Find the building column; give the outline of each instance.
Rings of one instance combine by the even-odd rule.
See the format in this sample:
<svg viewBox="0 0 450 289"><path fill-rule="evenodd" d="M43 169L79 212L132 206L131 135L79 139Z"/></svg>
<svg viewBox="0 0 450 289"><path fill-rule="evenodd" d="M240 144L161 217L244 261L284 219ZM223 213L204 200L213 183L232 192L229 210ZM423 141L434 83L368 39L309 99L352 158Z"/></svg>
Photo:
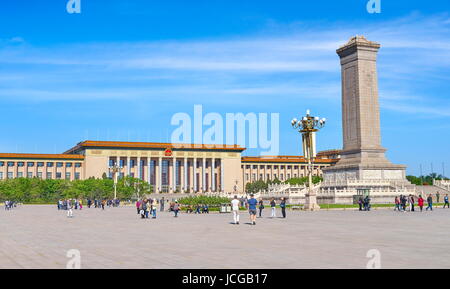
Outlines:
<svg viewBox="0 0 450 289"><path fill-rule="evenodd" d="M220 180L221 192L224 192L224 165L223 158L221 158L220 161Z"/></svg>
<svg viewBox="0 0 450 289"><path fill-rule="evenodd" d="M151 184L151 158L149 157L147 157L147 180L148 184L152 185Z"/></svg>
<svg viewBox="0 0 450 289"><path fill-rule="evenodd" d="M66 175L67 169L66 164L64 161L63 164L61 175L61 179L64 180L66 179ZM45 169L45 164L44 167ZM43 174L46 172L42 173Z"/></svg>
<svg viewBox="0 0 450 289"><path fill-rule="evenodd" d="M197 191L197 158L193 158L193 192L196 193Z"/></svg>
<svg viewBox="0 0 450 289"><path fill-rule="evenodd" d="M52 179L56 179L57 169L57 161L55 161L53 165L53 174ZM37 162L35 162L36 169L35 167L36 175L35 175L37 178Z"/></svg>
<svg viewBox="0 0 450 289"><path fill-rule="evenodd" d="M183 165L184 171L184 191L186 192L188 189L188 169L189 171L188 165L188 161L186 157L184 159L184 167Z"/></svg>
<svg viewBox="0 0 450 289"><path fill-rule="evenodd" d="M190 162L188 158L188 183L189 183L188 187L190 191L190 193L193 193L194 191L193 182L194 184L194 177L193 179L194 173L192 159Z"/></svg>
<svg viewBox="0 0 450 289"><path fill-rule="evenodd" d="M137 171L138 169L137 175L136 177L141 180L143 180L142 170L141 157L137 157Z"/></svg>
<svg viewBox="0 0 450 289"><path fill-rule="evenodd" d="M2 166L0 169L0 170L3 174L3 179L6 179L7 177L7 162L4 162L3 168ZM27 165L27 161L25 164Z"/></svg>
<svg viewBox="0 0 450 289"><path fill-rule="evenodd" d="M127 176L130 176L131 174L131 159L128 155L127 160L127 165L126 163L127 169Z"/></svg>
<svg viewBox="0 0 450 289"><path fill-rule="evenodd" d="M45 179L43 180L47 179L47 162L44 161L43 164L44 162L43 171L43 175L42 179Z"/></svg>
<svg viewBox="0 0 450 289"><path fill-rule="evenodd" d="M173 192L175 192L177 188L177 169L176 165L177 165L176 157L173 157L172 164L173 162L173 176L172 178L173 182L172 186L173 184Z"/></svg>
<svg viewBox="0 0 450 289"><path fill-rule="evenodd" d="M203 158L202 173L202 192L207 192L208 189L206 185L206 158Z"/></svg>
<svg viewBox="0 0 450 289"><path fill-rule="evenodd" d="M156 178L157 188L158 192L161 192L162 188L162 157L159 157L158 160L158 169L156 170L157 174Z"/></svg>
<svg viewBox="0 0 450 289"><path fill-rule="evenodd" d="M211 161L211 183L210 181L211 186L211 190L212 192L216 192L215 177L215 158L212 158Z"/></svg>

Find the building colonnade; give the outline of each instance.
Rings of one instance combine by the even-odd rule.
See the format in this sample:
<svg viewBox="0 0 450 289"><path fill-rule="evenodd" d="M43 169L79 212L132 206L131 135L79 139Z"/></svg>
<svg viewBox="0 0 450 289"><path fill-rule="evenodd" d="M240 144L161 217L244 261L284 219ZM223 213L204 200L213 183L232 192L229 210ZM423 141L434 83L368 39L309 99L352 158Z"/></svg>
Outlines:
<svg viewBox="0 0 450 289"><path fill-rule="evenodd" d="M118 174L118 178L129 177L136 178L148 182L152 187L152 191L158 193L162 192L167 193L179 192L183 193L192 192L198 192L202 193L211 192L224 192L224 169L223 159L218 158L159 157L130 157L114 156L108 158L109 178L113 177L112 167L115 166L119 167Z"/></svg>

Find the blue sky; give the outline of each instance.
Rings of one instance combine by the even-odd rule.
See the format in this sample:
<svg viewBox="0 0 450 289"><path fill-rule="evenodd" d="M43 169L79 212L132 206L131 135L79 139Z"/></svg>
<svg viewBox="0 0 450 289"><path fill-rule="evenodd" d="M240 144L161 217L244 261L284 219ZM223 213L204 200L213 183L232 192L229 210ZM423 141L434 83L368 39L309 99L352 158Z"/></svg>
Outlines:
<svg viewBox="0 0 450 289"><path fill-rule="evenodd" d="M409 173L418 174L421 163L424 173L430 173L432 163L435 172L441 173L444 162L446 174L450 176L450 1L382 0L382 14L369 14L366 10L366 0L316 1L193 1L165 1L81 0L82 14L66 13L66 0L14 1L0 2L0 112L3 118L0 152L58 153L85 139L145 141L166 141L174 128L170 123L171 116L179 111L193 114L194 104L203 104L203 112L234 113L280 113L280 154L300 154L299 137L289 124L291 117L302 115L308 107L314 113L328 119L328 124L318 135L318 149L340 148L342 144L340 96L340 65L335 50L356 33L381 44L378 64L383 144L391 161L407 165ZM247 150L248 155L259 154L258 150Z"/></svg>

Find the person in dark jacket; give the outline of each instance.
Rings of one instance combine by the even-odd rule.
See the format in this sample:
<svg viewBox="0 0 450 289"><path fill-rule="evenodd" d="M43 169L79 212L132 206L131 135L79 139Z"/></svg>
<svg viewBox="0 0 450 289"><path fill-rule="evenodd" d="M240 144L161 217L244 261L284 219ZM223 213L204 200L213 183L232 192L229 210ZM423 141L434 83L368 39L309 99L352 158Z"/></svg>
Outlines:
<svg viewBox="0 0 450 289"><path fill-rule="evenodd" d="M370 211L370 200L369 196L366 196L364 199L364 211Z"/></svg>
<svg viewBox="0 0 450 289"><path fill-rule="evenodd" d="M427 212L429 208L431 211L433 210L432 206L432 202L433 203L431 194L427 197L427 201L428 205L426 209Z"/></svg>
<svg viewBox="0 0 450 289"><path fill-rule="evenodd" d="M286 201L284 197L281 198L280 206L282 213L283 218L286 218Z"/></svg>
<svg viewBox="0 0 450 289"><path fill-rule="evenodd" d="M259 218L263 217L262 216L262 212L265 206L264 205L262 197L259 202Z"/></svg>
<svg viewBox="0 0 450 289"><path fill-rule="evenodd" d="M447 205L447 208L450 208L449 199L448 194L446 194L446 196L444 198L444 204L443 208L445 208Z"/></svg>
<svg viewBox="0 0 450 289"><path fill-rule="evenodd" d="M413 212L414 212L414 208L415 200L413 196L411 194L409 198L410 206L410 211Z"/></svg>

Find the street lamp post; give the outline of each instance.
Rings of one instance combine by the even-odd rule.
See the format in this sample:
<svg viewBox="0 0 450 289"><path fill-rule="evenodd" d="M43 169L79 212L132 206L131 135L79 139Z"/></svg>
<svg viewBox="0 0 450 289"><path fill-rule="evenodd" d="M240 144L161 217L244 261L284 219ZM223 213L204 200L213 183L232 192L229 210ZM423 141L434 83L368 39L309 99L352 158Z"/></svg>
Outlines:
<svg viewBox="0 0 450 289"><path fill-rule="evenodd" d="M310 111L307 109L306 115L299 120L295 118L291 121L291 124L294 129L298 129L302 136L302 141L304 156L308 162L308 192L305 196L305 201L304 210L318 210L321 208L317 203L317 197L315 193L312 188L312 179L313 169L312 162L315 155L314 146L315 148L314 139L314 133L318 131L325 125L326 120L325 118L319 119L319 117L314 117L310 115Z"/></svg>
<svg viewBox="0 0 450 289"><path fill-rule="evenodd" d="M113 175L114 187L114 199L117 199L117 191L118 175L119 171L120 173L121 167L116 164L114 164L114 165L110 167L110 169Z"/></svg>

